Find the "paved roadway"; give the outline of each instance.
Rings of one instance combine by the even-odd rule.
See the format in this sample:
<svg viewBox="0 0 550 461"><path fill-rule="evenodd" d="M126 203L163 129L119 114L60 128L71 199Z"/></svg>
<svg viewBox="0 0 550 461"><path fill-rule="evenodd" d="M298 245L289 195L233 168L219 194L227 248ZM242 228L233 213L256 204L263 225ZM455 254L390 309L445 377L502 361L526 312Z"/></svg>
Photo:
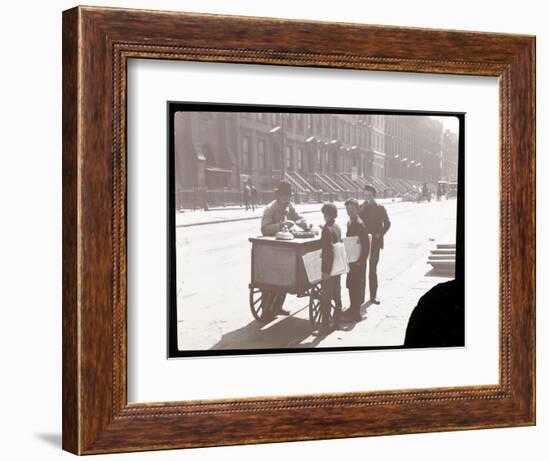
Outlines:
<svg viewBox="0 0 550 461"><path fill-rule="evenodd" d="M346 326L326 337L312 337L308 315L308 298L286 297L285 308L293 313L290 317L280 317L263 327L252 318L248 302L248 285L250 281L250 244L247 237L259 235L260 219L187 227L181 227L176 230L178 283L178 342L180 350L242 349L331 346L398 345L402 340L407 320L419 297L442 279L430 276L426 259L436 242L455 242L455 228L456 199L438 202L424 203L397 202L385 205L393 225L386 237L385 249L381 253L379 268L379 295L383 304L369 307L368 321ZM347 218L345 210L339 210L338 223L345 232ZM306 217L316 225L322 222L321 213L311 213ZM342 277L344 307L348 302L347 291Z"/></svg>

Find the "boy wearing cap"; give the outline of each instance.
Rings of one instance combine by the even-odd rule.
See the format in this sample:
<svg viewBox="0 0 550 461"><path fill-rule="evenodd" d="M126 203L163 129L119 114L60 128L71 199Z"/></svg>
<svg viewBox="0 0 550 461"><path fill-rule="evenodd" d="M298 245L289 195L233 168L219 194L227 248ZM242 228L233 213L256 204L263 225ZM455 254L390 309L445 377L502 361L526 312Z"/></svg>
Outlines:
<svg viewBox="0 0 550 461"><path fill-rule="evenodd" d="M342 241L341 236L341 231L335 220L337 216L337 207L332 203L325 203L321 209L325 222L321 234L321 269L322 273L320 306L321 312L321 324L319 334L325 334L329 332L331 328L329 315L331 307L331 303L334 299L335 304L334 323L333 328L339 328L342 304L341 299L340 275L330 276L334 259L334 244Z"/></svg>
<svg viewBox="0 0 550 461"><path fill-rule="evenodd" d="M348 288L350 301L350 308L344 313L347 319L358 322L362 319L360 309L365 299L366 277L366 261L368 257L370 249L370 244L367 230L365 225L359 216L360 205L358 200L354 198L349 198L345 203L346 210L349 217L347 228L346 237L352 237L357 236L359 239L361 250L359 258L356 262L350 264L350 270L347 275L346 282L346 287Z"/></svg>

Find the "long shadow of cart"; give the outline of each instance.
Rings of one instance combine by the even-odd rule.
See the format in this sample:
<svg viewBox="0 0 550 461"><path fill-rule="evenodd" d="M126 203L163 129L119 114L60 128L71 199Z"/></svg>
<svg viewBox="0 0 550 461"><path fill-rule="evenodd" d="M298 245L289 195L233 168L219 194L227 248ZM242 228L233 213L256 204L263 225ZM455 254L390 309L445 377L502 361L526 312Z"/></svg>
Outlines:
<svg viewBox="0 0 550 461"><path fill-rule="evenodd" d="M272 325L263 325L257 321L253 321L245 326L224 334L211 349L245 349L248 351L255 349L282 349L298 347L305 340L311 335L311 325L309 321L305 319L290 316L278 321L272 322ZM314 339L317 343L322 340L322 336Z"/></svg>
<svg viewBox="0 0 550 461"><path fill-rule="evenodd" d="M249 351L256 349L288 349L315 348L330 334L341 332L348 332L354 329L356 322L342 323L340 328L323 335L312 335L311 319L302 318L295 316L308 307L306 305L289 316L279 317L267 324L256 321L251 322L245 326L224 334L211 350L230 350L241 349Z"/></svg>

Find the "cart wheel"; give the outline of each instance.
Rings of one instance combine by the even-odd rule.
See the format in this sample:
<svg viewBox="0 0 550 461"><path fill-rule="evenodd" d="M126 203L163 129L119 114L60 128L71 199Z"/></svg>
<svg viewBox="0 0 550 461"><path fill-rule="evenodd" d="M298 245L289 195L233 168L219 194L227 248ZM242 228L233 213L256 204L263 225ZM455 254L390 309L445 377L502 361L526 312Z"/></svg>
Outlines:
<svg viewBox="0 0 550 461"><path fill-rule="evenodd" d="M257 288L251 287L250 290L250 295L249 299L251 311L253 316L256 320L261 321L265 317L266 305L269 306L268 300L269 294Z"/></svg>
<svg viewBox="0 0 550 461"><path fill-rule="evenodd" d="M335 305L334 300L331 300L331 304L327 319L323 316L327 315L323 313L321 309L321 288L319 284L312 287L310 291L309 312L309 317L313 330L319 330L322 324L331 325L333 321L335 310Z"/></svg>
<svg viewBox="0 0 550 461"><path fill-rule="evenodd" d="M280 298L279 294L275 292L267 290L261 290L252 286L250 289L250 306L252 314L257 321L264 323L271 321L274 317L275 310Z"/></svg>

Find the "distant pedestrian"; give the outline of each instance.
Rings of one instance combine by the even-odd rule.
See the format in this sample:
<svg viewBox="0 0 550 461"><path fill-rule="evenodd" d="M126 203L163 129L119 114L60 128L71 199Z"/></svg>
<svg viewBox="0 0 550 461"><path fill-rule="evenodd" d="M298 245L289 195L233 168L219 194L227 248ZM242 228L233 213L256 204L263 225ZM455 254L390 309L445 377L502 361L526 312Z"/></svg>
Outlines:
<svg viewBox="0 0 550 461"><path fill-rule="evenodd" d="M257 188L253 185L251 185L251 200L252 210L256 210L254 209L258 207L258 193Z"/></svg>
<svg viewBox="0 0 550 461"><path fill-rule="evenodd" d="M359 216L360 206L359 201L353 197L345 201L346 208L349 218L346 235L348 237L358 237L361 248L359 257L357 261L350 264L350 270L347 275L346 282L346 287L348 288L350 301L350 307L345 313L345 317L352 321L359 321L362 319L360 309L365 300L366 282L366 262L369 255L370 247L370 243L366 227Z"/></svg>
<svg viewBox="0 0 550 461"><path fill-rule="evenodd" d="M387 212L384 206L377 204L375 200L376 194L374 187L365 185L366 199L360 208L359 216L365 225L368 233L371 237L369 260L369 280L370 302L374 304L380 304L380 300L377 297L378 284L377 267L380 255L380 250L384 248L384 237L391 225Z"/></svg>
<svg viewBox="0 0 550 461"><path fill-rule="evenodd" d="M245 210L248 211L250 207L251 192L250 187L248 184L249 183L245 183L243 190L243 199L245 207Z"/></svg>
<svg viewBox="0 0 550 461"><path fill-rule="evenodd" d="M424 182L422 186L422 197L425 198L429 203L431 200L431 193L428 187L426 182Z"/></svg>
<svg viewBox="0 0 550 461"><path fill-rule="evenodd" d="M325 222L321 234L321 269L322 273L320 306L321 314L321 324L318 333L320 335L329 333L332 328L337 329L340 321L342 304L341 297L341 292L340 275L331 276L332 269L335 255L334 244L342 241L341 236L341 231L335 220L337 216L337 207L332 203L325 203L321 209ZM334 320L333 325L330 325L330 317L331 305L333 301L335 305Z"/></svg>

